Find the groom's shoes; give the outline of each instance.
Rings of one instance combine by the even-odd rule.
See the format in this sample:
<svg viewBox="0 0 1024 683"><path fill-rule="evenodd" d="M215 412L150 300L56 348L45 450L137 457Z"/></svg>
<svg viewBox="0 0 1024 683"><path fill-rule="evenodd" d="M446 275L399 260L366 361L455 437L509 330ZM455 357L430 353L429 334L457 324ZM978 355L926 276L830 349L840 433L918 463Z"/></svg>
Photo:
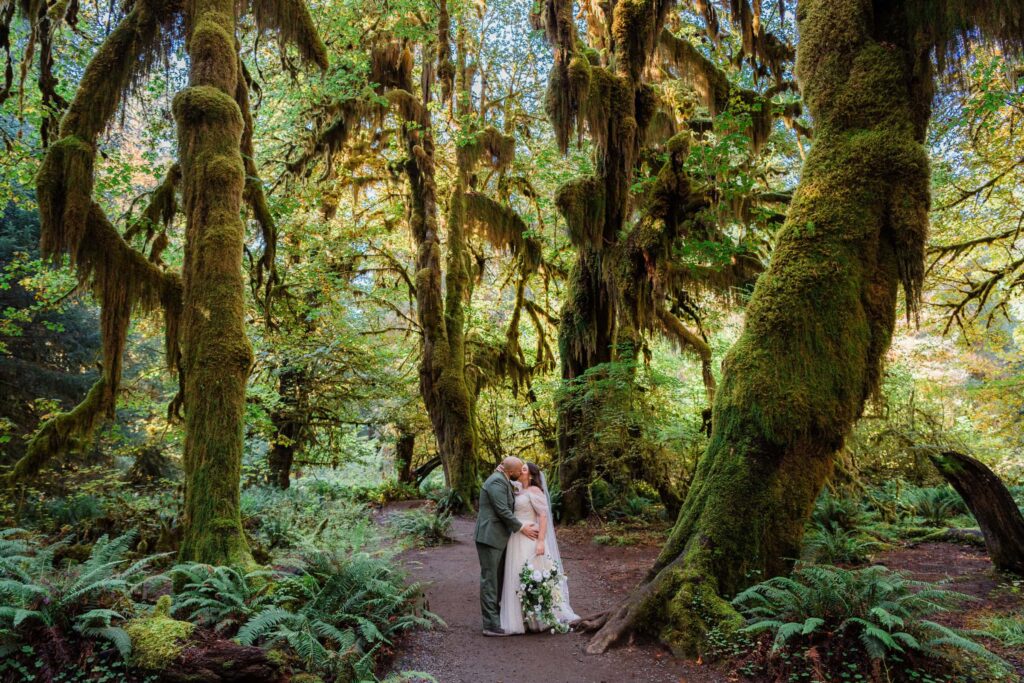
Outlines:
<svg viewBox="0 0 1024 683"><path fill-rule="evenodd" d="M487 628L483 629L483 636L498 637L511 635L500 628L496 628L490 629Z"/></svg>

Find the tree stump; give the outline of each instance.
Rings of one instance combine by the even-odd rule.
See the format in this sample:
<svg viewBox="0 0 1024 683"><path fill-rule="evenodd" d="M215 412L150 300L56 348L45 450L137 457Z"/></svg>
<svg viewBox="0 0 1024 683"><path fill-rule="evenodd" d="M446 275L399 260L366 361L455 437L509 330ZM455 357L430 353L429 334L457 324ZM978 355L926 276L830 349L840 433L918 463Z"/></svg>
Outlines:
<svg viewBox="0 0 1024 683"><path fill-rule="evenodd" d="M937 469L959 494L977 521L984 537L985 543L993 563L997 569L1024 575L1024 519L1011 494L1001 480L986 466L972 457L953 451L946 451L939 455L929 456Z"/></svg>

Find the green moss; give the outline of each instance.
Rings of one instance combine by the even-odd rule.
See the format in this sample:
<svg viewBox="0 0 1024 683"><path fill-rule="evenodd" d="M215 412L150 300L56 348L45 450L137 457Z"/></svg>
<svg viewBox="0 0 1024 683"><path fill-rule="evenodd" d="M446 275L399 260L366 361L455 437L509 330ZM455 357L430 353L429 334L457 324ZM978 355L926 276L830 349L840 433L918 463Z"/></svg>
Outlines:
<svg viewBox="0 0 1024 683"><path fill-rule="evenodd" d="M289 44L295 46L303 60L316 65L322 70L326 70L328 66L327 50L317 31L305 0L254 0L251 4L258 29L262 31L270 31L274 33L282 47Z"/></svg>
<svg viewBox="0 0 1024 683"><path fill-rule="evenodd" d="M164 670L177 659L195 628L194 624L188 622L176 620L170 617L171 597L166 595L160 597L151 615L130 620L124 627L132 642L131 664L146 670L158 671Z"/></svg>

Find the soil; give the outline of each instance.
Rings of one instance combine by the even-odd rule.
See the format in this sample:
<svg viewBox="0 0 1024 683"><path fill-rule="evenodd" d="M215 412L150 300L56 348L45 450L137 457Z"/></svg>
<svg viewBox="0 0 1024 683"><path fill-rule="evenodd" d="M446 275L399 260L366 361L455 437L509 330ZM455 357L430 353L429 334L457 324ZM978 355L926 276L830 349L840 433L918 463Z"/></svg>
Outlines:
<svg viewBox="0 0 1024 683"><path fill-rule="evenodd" d="M390 667L395 672L425 672L441 683L614 683L629 681L687 683L704 683L749 680L729 669L728 663L712 666L678 659L659 644L634 642L615 647L603 655L586 655L587 634L572 633L563 635L539 634L493 638L482 636L478 592L478 564L473 538L474 519L455 518L452 530L454 542L439 547L407 550L400 556L412 579L425 583L429 609L445 620L447 627L412 633L397 645L397 654ZM874 562L976 598L965 609L937 616L936 621L960 628L978 628L986 615L1024 612L1024 600L1019 583L995 572L983 548L938 542L898 548L877 555ZM638 583L658 553L660 537L656 534L629 536L637 544L623 547L596 544L593 537L609 533L594 523L557 530L574 610L584 616L611 608ZM984 644L1015 666L1024 675L1024 653L1009 650L991 639ZM409 508L414 502L397 505Z"/></svg>
<svg viewBox="0 0 1024 683"><path fill-rule="evenodd" d="M945 625L963 629L983 629L985 618L993 615L1024 614L1024 583L1021 578L997 573L985 550L979 547L943 542L933 542L899 548L882 553L874 558L875 563L909 573L914 579L939 584L942 588L972 596L974 600L965 604L962 609L935 615L931 619ZM1024 677L1024 651L1003 646L997 639L980 638L982 643L1013 666L1017 674Z"/></svg>
<svg viewBox="0 0 1024 683"><path fill-rule="evenodd" d="M442 683L617 683L622 681L706 683L729 680L725 674L714 669L674 658L665 648L651 643L636 643L619 646L602 655L588 655L583 651L588 639L585 634L533 634L496 638L482 636L479 603L479 567L473 538L474 520L456 517L453 524L454 542L440 547L409 550L401 556L413 579L425 582L429 609L444 619L448 628L415 632L399 644L399 653L391 667L394 671L426 672ZM610 608L637 584L658 553L658 545L647 544L619 547L593 544L592 537L601 530L590 527L559 529L559 544L569 584L572 607L578 614L587 615Z"/></svg>

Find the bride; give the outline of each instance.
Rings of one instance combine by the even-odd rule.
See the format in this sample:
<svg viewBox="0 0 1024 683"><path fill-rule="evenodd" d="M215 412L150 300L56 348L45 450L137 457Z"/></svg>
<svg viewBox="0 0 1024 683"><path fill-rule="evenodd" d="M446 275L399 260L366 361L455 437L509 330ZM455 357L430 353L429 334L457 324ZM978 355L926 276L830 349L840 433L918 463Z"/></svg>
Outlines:
<svg viewBox="0 0 1024 683"><path fill-rule="evenodd" d="M543 474L534 463L523 464L521 473L509 473L521 486L515 498L514 515L525 524L533 522L540 531L536 540L530 539L520 531L509 537L504 564L503 587L500 609L500 626L508 634L520 634L526 632L526 625L519 596L514 588L519 585L519 574L526 563L538 569L545 569L552 560L563 576L560 587L561 599L554 607L554 614L563 624L579 619L570 606L567 586L550 513L550 500ZM532 630L541 630L537 624L530 624Z"/></svg>

